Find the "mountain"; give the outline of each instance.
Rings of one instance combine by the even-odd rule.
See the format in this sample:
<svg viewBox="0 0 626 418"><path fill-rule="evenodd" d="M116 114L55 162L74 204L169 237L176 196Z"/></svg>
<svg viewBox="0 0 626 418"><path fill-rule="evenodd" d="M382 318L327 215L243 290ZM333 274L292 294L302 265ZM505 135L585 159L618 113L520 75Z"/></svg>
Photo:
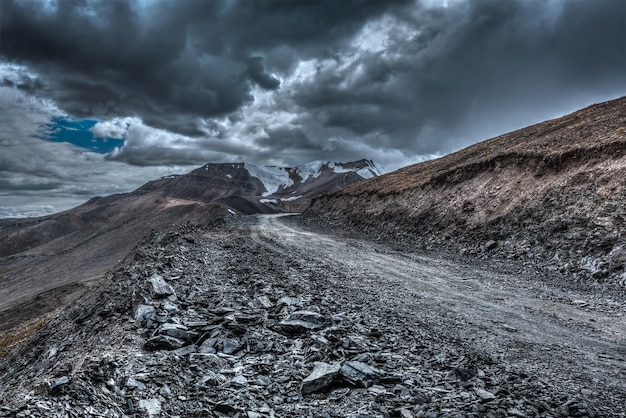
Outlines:
<svg viewBox="0 0 626 418"><path fill-rule="evenodd" d="M541 123L485 141L439 159L410 166L315 199L304 216L313 221L366 233L376 238L393 241L396 245L427 249L447 249L453 254L464 254L479 258L514 259L527 263L545 266L565 274L573 282L591 278L590 286L624 286L626 282L626 96L619 99L594 105L560 118Z"/></svg>
<svg viewBox="0 0 626 418"><path fill-rule="evenodd" d="M208 164L182 176L168 176L147 184L137 190L135 194L152 193L163 197L207 202L212 201L224 204L231 210L242 214L288 212L298 212L306 208L312 198L328 192L337 190L347 185L382 174L385 170L372 160L360 160L355 162L343 163L324 161L316 161L297 167L286 167L261 166L245 163Z"/></svg>
<svg viewBox="0 0 626 418"><path fill-rule="evenodd" d="M384 170L373 161L362 160L348 163L316 162L293 168L263 167L245 163L229 164L208 164L185 175L169 176L150 182L130 193L94 198L75 208L53 215L36 218L0 220L0 333L30 323L35 324L43 315L61 308L99 280L117 263L124 259L139 242L151 232L173 224L190 224L203 225L220 222L227 217L240 214L277 213L303 210L313 197L380 174Z"/></svg>

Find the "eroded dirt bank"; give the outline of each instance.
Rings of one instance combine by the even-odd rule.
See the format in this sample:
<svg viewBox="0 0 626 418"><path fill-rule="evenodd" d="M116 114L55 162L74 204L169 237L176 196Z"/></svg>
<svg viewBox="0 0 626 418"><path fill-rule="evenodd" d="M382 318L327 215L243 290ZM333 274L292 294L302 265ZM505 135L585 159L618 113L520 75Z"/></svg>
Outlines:
<svg viewBox="0 0 626 418"><path fill-rule="evenodd" d="M346 239L301 227L297 218L258 217L235 218L224 228L204 229L180 227L156 233L140 247L131 261L110 274L110 283L93 295L84 297L45 327L34 339L0 362L0 416L86 416L191 417L210 416L269 417L301 417L626 416L626 349L626 305L619 295L601 289L591 293L564 287L559 282L511 265L506 273L487 265L479 267L439 257L395 251L391 247L357 239Z"/></svg>

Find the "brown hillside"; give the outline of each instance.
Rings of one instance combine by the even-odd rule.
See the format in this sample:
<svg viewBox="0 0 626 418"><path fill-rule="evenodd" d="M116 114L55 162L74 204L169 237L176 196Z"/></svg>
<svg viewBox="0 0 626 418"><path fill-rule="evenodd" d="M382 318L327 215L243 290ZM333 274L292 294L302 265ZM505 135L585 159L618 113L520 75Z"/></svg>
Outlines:
<svg viewBox="0 0 626 418"><path fill-rule="evenodd" d="M338 192L316 199L306 214L309 219L315 218L354 229L367 231L377 236L427 248L444 248L480 256L495 256L545 262L575 278L593 276L601 282L624 283L626 254L626 97L594 105L566 116L545 122L488 140L442 158L411 166L346 188Z"/></svg>
<svg viewBox="0 0 626 418"><path fill-rule="evenodd" d="M162 198L157 200L152 195L138 196L128 194L102 198L96 198L78 207L62 213L39 218L1 220L0 225L0 357L15 343L27 337L47 320L51 314L71 303L74 299L104 279L108 271L127 257L134 247L152 231L161 229L174 223L209 224L224 218L226 210L222 205Z"/></svg>

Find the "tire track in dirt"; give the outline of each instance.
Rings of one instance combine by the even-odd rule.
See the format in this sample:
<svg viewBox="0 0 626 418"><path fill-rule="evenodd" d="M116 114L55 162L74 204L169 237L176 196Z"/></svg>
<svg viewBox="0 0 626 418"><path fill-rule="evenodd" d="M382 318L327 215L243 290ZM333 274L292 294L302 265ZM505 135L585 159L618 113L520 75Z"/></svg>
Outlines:
<svg viewBox="0 0 626 418"><path fill-rule="evenodd" d="M573 376L589 381L601 380L611 387L620 387L626 376L626 320L622 312L604 312L592 309L582 310L580 306L563 303L564 295L576 301L581 295L570 295L567 290L552 288L532 277L521 277L481 267L460 264L455 261L393 251L374 243L352 239L347 240L303 229L292 222L283 222L283 215L258 216L258 222L251 227L251 237L264 245L272 245L291 257L307 258L311 262L325 264L346 274L363 277L363 286L375 286L380 300L371 302L383 305L388 301L393 301L395 309L418 309L411 314L422 323L426 323L440 333L447 333L473 345L476 350L504 359L512 365L542 373L554 374L566 381Z"/></svg>

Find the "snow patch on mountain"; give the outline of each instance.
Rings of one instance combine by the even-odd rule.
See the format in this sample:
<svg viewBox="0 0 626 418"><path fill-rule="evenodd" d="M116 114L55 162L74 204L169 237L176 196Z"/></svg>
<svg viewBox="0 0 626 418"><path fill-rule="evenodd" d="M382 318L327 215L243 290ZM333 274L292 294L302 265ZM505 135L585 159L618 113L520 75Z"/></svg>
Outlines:
<svg viewBox="0 0 626 418"><path fill-rule="evenodd" d="M288 198L284 198L280 200L282 201L294 201L299 199L302 198L302 195L297 195L299 196L293 196Z"/></svg>
<svg viewBox="0 0 626 418"><path fill-rule="evenodd" d="M365 179L367 179L384 174L387 171L381 165L372 160L368 160L368 166L356 171L356 173Z"/></svg>
<svg viewBox="0 0 626 418"><path fill-rule="evenodd" d="M268 196L274 194L281 188L285 188L293 185L293 181L289 178L289 173L285 168L261 166L245 163L244 166L251 176L260 180L263 184L266 190L263 194L263 196Z"/></svg>
<svg viewBox="0 0 626 418"><path fill-rule="evenodd" d="M340 173L355 172L363 178L367 179L384 174L386 170L381 166L377 163L372 160L365 160L364 162L367 166L360 168L355 168L353 163L347 163L345 164L333 162L327 162L328 166L336 173Z"/></svg>
<svg viewBox="0 0 626 418"><path fill-rule="evenodd" d="M295 168L295 170L300 177L301 177L303 182L307 180L310 177L316 178L320 176L322 167L329 162L327 161L316 160L318 161L313 161L303 165Z"/></svg>
<svg viewBox="0 0 626 418"><path fill-rule="evenodd" d="M245 163L245 167L251 176L255 177L262 182L266 190L262 196L270 196L295 184L290 177L290 173L295 174L301 178L301 182L304 183L308 180L318 178L326 168L337 174L353 172L366 179L381 175L385 172L384 168L372 160L363 160L356 163L340 163L318 160L297 167L291 168L261 166Z"/></svg>

